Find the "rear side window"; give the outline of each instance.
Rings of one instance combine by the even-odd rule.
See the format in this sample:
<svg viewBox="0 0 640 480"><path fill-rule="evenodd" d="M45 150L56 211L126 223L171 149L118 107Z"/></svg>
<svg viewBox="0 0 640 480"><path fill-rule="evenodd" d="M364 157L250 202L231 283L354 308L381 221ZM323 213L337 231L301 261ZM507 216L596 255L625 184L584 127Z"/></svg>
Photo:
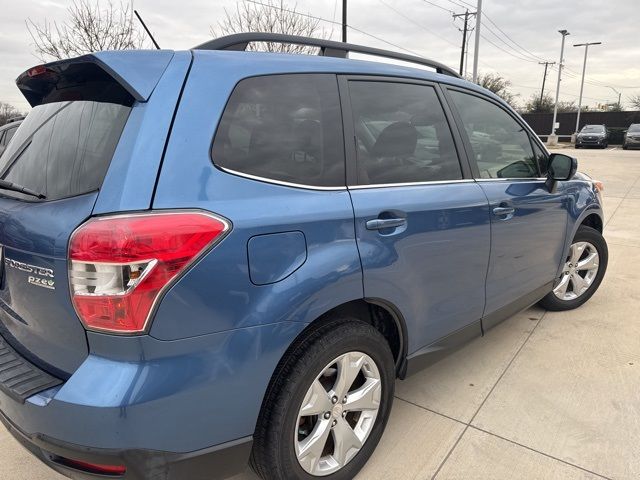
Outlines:
<svg viewBox="0 0 640 480"><path fill-rule="evenodd" d="M51 103L35 107L24 122L0 162L0 178L19 184L46 195L47 200L51 200L83 194L100 188L127 119L131 108L119 104L88 101L74 101ZM11 191L11 195L22 195Z"/></svg>
<svg viewBox="0 0 640 480"><path fill-rule="evenodd" d="M256 77L243 80L236 86L226 107L217 130L212 149L213 162L218 166L234 172L285 182L312 186L333 187L345 185L344 151L341 116L336 76L324 74L296 74Z"/></svg>
<svg viewBox="0 0 640 480"><path fill-rule="evenodd" d="M357 143L358 180L360 184L388 184L454 180L463 178L453 138L443 110L434 88L430 86L403 83L360 81L350 81L349 86Z"/></svg>
<svg viewBox="0 0 640 480"><path fill-rule="evenodd" d="M534 178L539 176L537 162L532 149L529 135L525 128L504 110L495 104L477 96L455 91L450 91L469 139L481 178Z"/></svg>

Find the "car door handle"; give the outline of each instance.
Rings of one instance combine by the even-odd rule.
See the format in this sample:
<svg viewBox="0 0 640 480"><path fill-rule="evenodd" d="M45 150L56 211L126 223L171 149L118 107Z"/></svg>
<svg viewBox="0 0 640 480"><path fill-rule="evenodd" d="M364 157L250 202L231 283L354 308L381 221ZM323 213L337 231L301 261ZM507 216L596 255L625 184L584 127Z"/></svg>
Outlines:
<svg viewBox="0 0 640 480"><path fill-rule="evenodd" d="M500 216L511 215L515 213L515 208L513 207L495 207L493 210L493 214L497 216Z"/></svg>
<svg viewBox="0 0 640 480"><path fill-rule="evenodd" d="M406 218L398 218L378 219L380 218L366 221L366 228L369 230L375 230L389 228L393 228L402 226L406 224Z"/></svg>

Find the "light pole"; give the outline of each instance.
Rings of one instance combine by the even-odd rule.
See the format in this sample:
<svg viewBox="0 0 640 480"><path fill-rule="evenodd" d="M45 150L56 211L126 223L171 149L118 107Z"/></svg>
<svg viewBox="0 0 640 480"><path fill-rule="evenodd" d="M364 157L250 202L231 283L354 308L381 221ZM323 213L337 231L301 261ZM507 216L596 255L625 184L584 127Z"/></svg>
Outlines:
<svg viewBox="0 0 640 480"><path fill-rule="evenodd" d="M586 68L588 51L590 45L599 45L603 42L586 42L588 43L576 44L572 45L575 47L580 47L585 46L585 52L583 66L581 84L579 100L577 115L575 133L577 135L579 128L579 123L581 112L582 99L584 84Z"/></svg>
<svg viewBox="0 0 640 480"><path fill-rule="evenodd" d="M476 19L476 27L474 49L473 74L472 80L475 84L477 81L478 71L479 53L480 39L480 35L482 16L482 0L477 0Z"/></svg>
<svg viewBox="0 0 640 480"><path fill-rule="evenodd" d="M556 124L558 104L560 87L561 78L563 66L563 60L565 40L566 36L571 34L565 29L557 31L562 35L561 51L558 71L558 75L556 91L553 117L551 134L548 139L548 145L556 145L558 140L556 133Z"/></svg>

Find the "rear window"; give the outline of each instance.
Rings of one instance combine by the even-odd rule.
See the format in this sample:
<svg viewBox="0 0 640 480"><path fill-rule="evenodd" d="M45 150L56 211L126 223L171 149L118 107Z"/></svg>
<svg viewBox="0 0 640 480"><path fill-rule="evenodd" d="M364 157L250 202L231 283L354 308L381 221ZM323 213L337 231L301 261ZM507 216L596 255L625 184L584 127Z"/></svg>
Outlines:
<svg viewBox="0 0 640 480"><path fill-rule="evenodd" d="M342 133L342 125L336 76L324 74L294 74L256 77L243 80L235 88L221 119L212 148L213 161L218 166L230 171L289 183L325 187L345 186L344 151Z"/></svg>
<svg viewBox="0 0 640 480"><path fill-rule="evenodd" d="M131 108L120 104L90 101L53 102L35 107L17 131L9 147L0 160L0 178L7 180L44 194L50 200L83 194L100 188L130 112ZM2 195L31 198L18 193L1 191Z"/></svg>

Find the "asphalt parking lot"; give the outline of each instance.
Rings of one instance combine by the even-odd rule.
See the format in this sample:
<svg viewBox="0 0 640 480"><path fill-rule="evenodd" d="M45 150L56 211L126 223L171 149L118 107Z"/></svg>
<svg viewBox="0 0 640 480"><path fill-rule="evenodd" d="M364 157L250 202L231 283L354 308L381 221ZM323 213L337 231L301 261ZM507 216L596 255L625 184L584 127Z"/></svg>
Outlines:
<svg viewBox="0 0 640 480"><path fill-rule="evenodd" d="M606 150L566 150L562 153L576 154L580 163L580 169L605 183L606 236L610 254L608 272L599 290L589 302L578 310L561 313L547 312L535 307L515 316L439 363L405 381L397 383L396 400L387 430L375 454L357 480L388 479L532 479L551 478L574 479L640 479L640 297L640 151ZM0 426L0 478L8 480L58 480L63 478L41 465L27 453ZM248 473L233 480L254 480L254 476Z"/></svg>

